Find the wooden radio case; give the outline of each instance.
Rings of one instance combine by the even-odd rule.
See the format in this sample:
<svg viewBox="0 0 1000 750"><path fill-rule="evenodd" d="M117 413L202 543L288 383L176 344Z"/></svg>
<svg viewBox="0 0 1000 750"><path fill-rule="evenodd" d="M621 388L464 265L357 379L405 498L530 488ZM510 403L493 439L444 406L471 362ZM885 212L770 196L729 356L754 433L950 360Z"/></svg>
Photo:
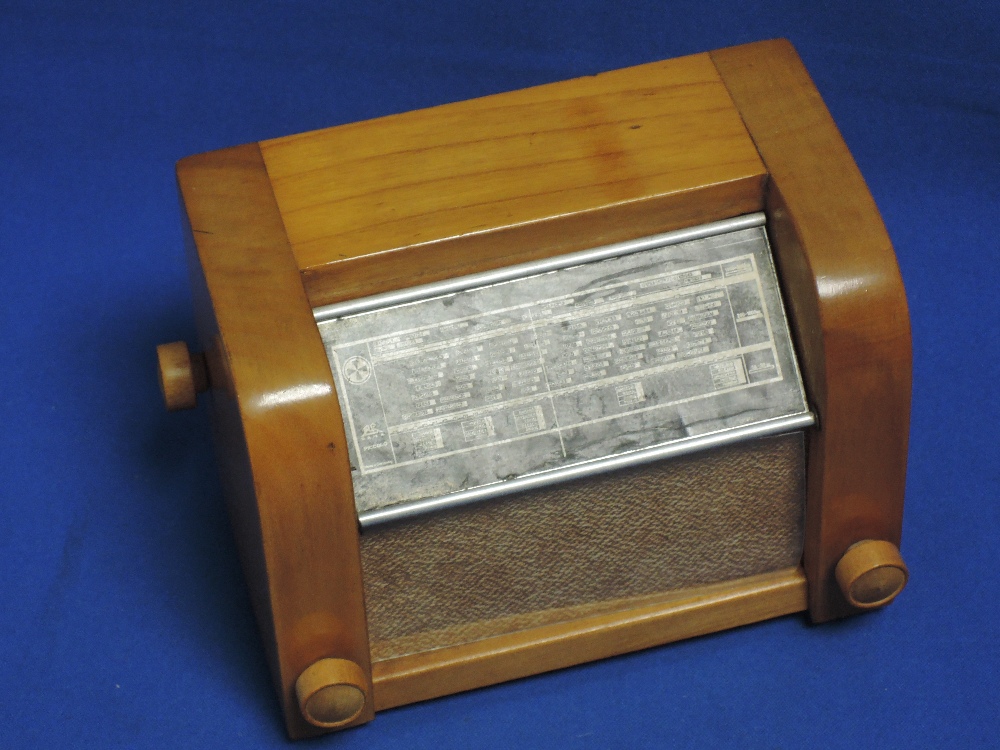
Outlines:
<svg viewBox="0 0 1000 750"><path fill-rule="evenodd" d="M884 605L904 587L908 573L899 555L911 386L910 334L905 295L893 250L866 184L791 44L768 41L192 156L177 164L200 342L195 355L181 342L159 347L160 377L168 409L189 408L207 391L226 497L254 605L290 736L304 737L366 722L384 709L804 610L817 623ZM583 254L681 231L733 221L770 248L807 403L793 429L726 445L707 442L701 452L588 474L566 474L566 482L540 489L522 483L507 496L380 525L364 525L356 432L343 382L374 385L390 367L358 355L343 362L316 312L370 298L398 300L402 316L418 315L405 290L425 287L451 305L451 279L507 279L506 269L521 267L552 274L524 292L532 305ZM622 361L638 369L680 357L649 341L650 333L688 335L668 290L632 340L615 324L602 365L622 409L649 406L675 385L628 379ZM469 450L509 430L544 433L550 417L516 387L555 375L540 364L522 384L500 365L489 413L461 423ZM420 457L445 451L451 422L407 434L385 413L363 430L382 447ZM711 329L701 350L716 390L750 386L764 362L716 358ZM510 338L511 350L541 346L533 333ZM756 316L728 301L736 329ZM771 263L720 265L720 278ZM470 381L462 406L479 397L486 380ZM627 299L607 318L635 320ZM655 409L643 412L643 425L659 435ZM400 336L380 339L383 352L399 348ZM727 284L699 271L692 284ZM408 400L435 415L441 402ZM494 460L501 448L491 448L472 463ZM379 503L382 484L366 490Z"/></svg>

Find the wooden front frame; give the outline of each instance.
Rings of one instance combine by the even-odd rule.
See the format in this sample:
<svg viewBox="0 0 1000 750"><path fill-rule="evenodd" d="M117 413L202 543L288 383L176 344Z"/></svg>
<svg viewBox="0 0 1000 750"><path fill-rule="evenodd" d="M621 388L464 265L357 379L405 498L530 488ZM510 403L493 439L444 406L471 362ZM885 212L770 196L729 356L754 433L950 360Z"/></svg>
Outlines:
<svg viewBox="0 0 1000 750"><path fill-rule="evenodd" d="M736 174L723 168L695 184L591 206L539 220L515 222L342 262L322 263L293 247L260 143L187 158L178 164L178 181L186 216L199 341L207 357L216 442L226 493L252 597L291 737L326 732L304 721L295 698L295 680L311 664L324 657L352 660L369 679L366 708L351 724L366 722L382 709L807 609L815 622L855 613L837 587L833 569L849 546L866 538L900 542L908 431L911 368L908 312L895 256L872 198L834 123L790 43L769 41L683 58L685 65L714 70L757 153ZM355 509L343 427L327 358L312 316L312 305L369 293L710 221L764 209L809 397L820 423L809 435L804 567L666 596L660 602L620 612L370 664ZM454 118L491 98L411 115ZM503 97L548 95L558 84ZM510 247L529 248L519 256Z"/></svg>

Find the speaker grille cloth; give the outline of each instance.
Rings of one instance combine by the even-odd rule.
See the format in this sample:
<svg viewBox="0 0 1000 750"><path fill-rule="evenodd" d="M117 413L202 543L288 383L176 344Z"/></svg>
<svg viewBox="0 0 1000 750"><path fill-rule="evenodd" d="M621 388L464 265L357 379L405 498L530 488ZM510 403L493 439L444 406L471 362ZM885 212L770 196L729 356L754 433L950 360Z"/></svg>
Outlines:
<svg viewBox="0 0 1000 750"><path fill-rule="evenodd" d="M804 446L801 432L758 440L569 483L366 531L360 536L366 603L373 659L377 661L613 609L622 601L759 574L797 565L801 556L804 485Z"/></svg>

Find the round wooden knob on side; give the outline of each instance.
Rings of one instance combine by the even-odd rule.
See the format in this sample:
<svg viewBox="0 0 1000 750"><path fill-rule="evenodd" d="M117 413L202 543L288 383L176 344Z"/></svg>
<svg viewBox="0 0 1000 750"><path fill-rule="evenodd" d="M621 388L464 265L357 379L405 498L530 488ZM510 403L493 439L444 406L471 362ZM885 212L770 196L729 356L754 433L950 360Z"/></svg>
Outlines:
<svg viewBox="0 0 1000 750"><path fill-rule="evenodd" d="M295 689L300 709L304 718L313 725L325 728L334 728L348 723L360 714L365 705L367 680L360 667L351 660L326 658L315 662L303 671L295 682Z"/></svg>
<svg viewBox="0 0 1000 750"><path fill-rule="evenodd" d="M159 380L166 407L171 411L194 408L197 404L197 394L207 389L207 380L203 354L192 355L185 342L173 342L156 347L159 369Z"/></svg>
<svg viewBox="0 0 1000 750"><path fill-rule="evenodd" d="M890 542L877 540L865 540L851 546L838 563L835 572L837 581L845 597L852 606L864 609L876 608L887 604L901 592L908 580L908 571L897 547Z"/></svg>

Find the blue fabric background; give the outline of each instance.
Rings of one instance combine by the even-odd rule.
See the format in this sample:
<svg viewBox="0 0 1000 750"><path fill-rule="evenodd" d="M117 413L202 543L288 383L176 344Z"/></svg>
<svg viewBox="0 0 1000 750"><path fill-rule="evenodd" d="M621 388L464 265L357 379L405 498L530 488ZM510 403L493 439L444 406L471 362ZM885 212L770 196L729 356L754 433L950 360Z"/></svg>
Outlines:
<svg viewBox="0 0 1000 750"><path fill-rule="evenodd" d="M334 748L431 747L996 747L1000 619L998 600L1000 309L1000 11L996 4L777 0L758 2L462 2L350 4L306 0L281 3L194 2L118 3L0 2L0 569L0 746L7 748L274 747L286 743L222 505L205 411L165 414L154 375L156 343L195 337L172 165L188 154L770 37L786 36L796 44L866 177L895 245L911 303L915 356L911 459L903 551L913 573L906 593L885 611L817 628L796 616L381 714L366 727L302 746Z"/></svg>

